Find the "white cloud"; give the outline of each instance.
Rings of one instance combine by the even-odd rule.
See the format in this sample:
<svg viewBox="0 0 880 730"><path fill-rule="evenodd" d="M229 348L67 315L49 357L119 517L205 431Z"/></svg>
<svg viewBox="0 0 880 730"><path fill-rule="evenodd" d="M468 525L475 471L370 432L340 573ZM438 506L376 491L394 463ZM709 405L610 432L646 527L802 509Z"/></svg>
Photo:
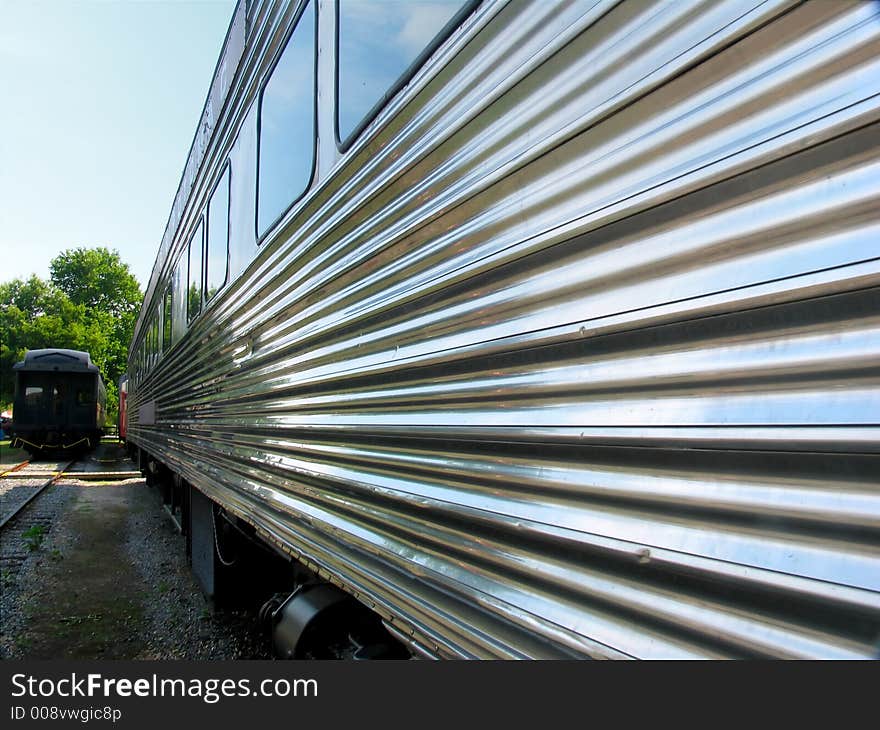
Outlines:
<svg viewBox="0 0 880 730"><path fill-rule="evenodd" d="M432 0L428 2L417 0L342 0L342 11L346 21L358 26L366 26L365 34L385 36L388 42L393 44L413 58L424 48L463 5L465 0Z"/></svg>
<svg viewBox="0 0 880 730"><path fill-rule="evenodd" d="M398 35L398 43L414 56L421 52L440 31L458 10L462 3L456 0L452 2L411 3L405 4L405 20L403 27Z"/></svg>

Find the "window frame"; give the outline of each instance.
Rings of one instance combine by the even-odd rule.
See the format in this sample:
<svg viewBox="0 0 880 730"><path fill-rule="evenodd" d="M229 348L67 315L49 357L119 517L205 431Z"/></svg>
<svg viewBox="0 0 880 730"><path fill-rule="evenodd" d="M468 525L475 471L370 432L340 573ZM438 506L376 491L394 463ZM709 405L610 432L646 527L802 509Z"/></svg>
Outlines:
<svg viewBox="0 0 880 730"><path fill-rule="evenodd" d="M172 349L174 343L172 339L173 315L173 281L169 281L162 296L161 311L162 315L161 326L161 351L163 355Z"/></svg>
<svg viewBox="0 0 880 730"><path fill-rule="evenodd" d="M255 172L254 217L255 240L258 247L262 245L292 208L308 194L314 181L317 167L318 121L318 61L319 31L318 0L308 0L299 11L290 30L286 35L261 84L257 99L256 160ZM312 108L314 133L312 143L311 167L308 181L302 193L289 203L261 234L259 225L260 187L260 144L262 129L263 99L265 90L305 13L310 8L314 14L313 63Z"/></svg>
<svg viewBox="0 0 880 730"><path fill-rule="evenodd" d="M85 390L83 386L77 386L76 391L76 396L75 398L77 407L85 407L93 404L96 400L93 394ZM85 399L80 397L86 395Z"/></svg>
<svg viewBox="0 0 880 730"><path fill-rule="evenodd" d="M153 307L152 328L153 350L153 367L157 366L161 356L161 325L162 303L160 302Z"/></svg>
<svg viewBox="0 0 880 730"><path fill-rule="evenodd" d="M151 315L148 320L147 330L145 338L145 371L148 375L152 369L152 319Z"/></svg>
<svg viewBox="0 0 880 730"><path fill-rule="evenodd" d="M187 260L187 276L185 288L186 314L186 321L187 329L204 311L205 307L204 296L205 263L206 247L205 243L206 233L206 227L204 210L199 215L195 226L190 233L185 249ZM199 283L200 291L198 311L194 314L190 315L190 284L192 280L191 271L191 247L197 232L200 232L200 269Z"/></svg>
<svg viewBox="0 0 880 730"><path fill-rule="evenodd" d="M340 0L334 0L335 8L334 48L335 81L333 137L339 152L345 153L388 104L412 79L429 58L452 34L477 7L481 4L482 0L467 0L430 42L377 101L344 140L340 136L339 114L340 103Z"/></svg>
<svg viewBox="0 0 880 730"><path fill-rule="evenodd" d="M26 407L31 408L40 407L45 393L44 385L25 385L24 400ZM38 393L30 393L27 391L38 391ZM40 396L35 398L31 396Z"/></svg>
<svg viewBox="0 0 880 730"><path fill-rule="evenodd" d="M205 226L203 235L204 239L203 250L204 254L203 269L203 298L204 302L203 311L229 283L232 198L232 167L231 160L227 159L222 167L219 175L209 196L204 215ZM226 225L226 245L225 268L223 281L217 289L213 296L209 298L207 285L209 252L210 222L210 209L215 195L227 173L228 173L228 191Z"/></svg>
<svg viewBox="0 0 880 730"><path fill-rule="evenodd" d="M154 353L155 349L154 338L154 317L152 314L149 321L148 352L147 351L148 358L148 372L152 372L154 365Z"/></svg>

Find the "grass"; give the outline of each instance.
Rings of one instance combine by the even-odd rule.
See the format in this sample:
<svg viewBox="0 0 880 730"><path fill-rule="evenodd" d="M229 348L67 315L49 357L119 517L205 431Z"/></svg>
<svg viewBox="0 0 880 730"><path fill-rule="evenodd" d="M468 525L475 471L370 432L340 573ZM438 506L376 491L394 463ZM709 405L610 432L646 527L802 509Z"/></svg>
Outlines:
<svg viewBox="0 0 880 730"><path fill-rule="evenodd" d="M11 440L0 441L0 465L7 468L15 465L29 458L29 454L24 449L14 449L10 448Z"/></svg>
<svg viewBox="0 0 880 730"><path fill-rule="evenodd" d="M65 624L78 625L87 622L97 622L102 621L104 617L99 613L91 613L84 616L80 615L74 615L62 617L58 619L59 622Z"/></svg>
<svg viewBox="0 0 880 730"><path fill-rule="evenodd" d="M47 529L42 525L35 525L22 532L22 536L25 540L28 548L31 552L37 550L41 545Z"/></svg>

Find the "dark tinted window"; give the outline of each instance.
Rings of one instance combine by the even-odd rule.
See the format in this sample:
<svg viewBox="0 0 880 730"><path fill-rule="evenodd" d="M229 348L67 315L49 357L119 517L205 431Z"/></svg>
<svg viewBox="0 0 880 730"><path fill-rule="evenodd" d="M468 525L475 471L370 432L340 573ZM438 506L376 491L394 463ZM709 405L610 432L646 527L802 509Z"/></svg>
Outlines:
<svg viewBox="0 0 880 730"><path fill-rule="evenodd" d="M161 310L159 310L153 317L151 331L152 350L153 358L152 362L156 363L160 349L159 344L159 318Z"/></svg>
<svg viewBox="0 0 880 730"><path fill-rule="evenodd" d="M472 0L339 0L338 22L339 50L338 73L338 136L345 141L384 101L424 52L430 52L443 38L450 23L460 11L473 4Z"/></svg>
<svg viewBox="0 0 880 730"><path fill-rule="evenodd" d="M67 385L63 383L58 383L53 388L52 402L53 412L56 415L62 415L65 410L67 397Z"/></svg>
<svg viewBox="0 0 880 730"><path fill-rule="evenodd" d="M163 315L162 338L162 348L163 352L169 350L172 344L172 288L169 284L163 299Z"/></svg>
<svg viewBox="0 0 880 730"><path fill-rule="evenodd" d="M220 180L210 201L208 211L207 240L206 301L212 298L225 283L227 274L230 177L229 166L226 170Z"/></svg>
<svg viewBox="0 0 880 730"><path fill-rule="evenodd" d="M187 321L190 321L199 314L201 307L202 283L202 226L201 221L190 239L188 250L188 270Z"/></svg>
<svg viewBox="0 0 880 730"><path fill-rule="evenodd" d="M257 227L260 236L305 192L311 179L314 162L315 134L315 3L311 2L305 10L262 92L259 115Z"/></svg>

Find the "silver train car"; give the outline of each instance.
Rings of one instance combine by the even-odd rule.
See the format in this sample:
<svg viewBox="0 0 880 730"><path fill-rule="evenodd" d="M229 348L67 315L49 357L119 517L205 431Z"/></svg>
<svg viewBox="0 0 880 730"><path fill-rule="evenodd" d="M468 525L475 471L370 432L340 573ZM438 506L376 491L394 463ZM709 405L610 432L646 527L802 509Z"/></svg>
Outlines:
<svg viewBox="0 0 880 730"><path fill-rule="evenodd" d="M240 2L236 8L151 277L130 352L127 439L153 484L161 484L188 537L194 570L210 594L240 595L250 590L224 576L233 539L272 546L251 556L249 573L264 560L292 596L269 605L288 656L324 606L346 599L369 613L409 655L448 658L876 658L880 613L880 3L770 0L375 3L340 0Z"/></svg>

